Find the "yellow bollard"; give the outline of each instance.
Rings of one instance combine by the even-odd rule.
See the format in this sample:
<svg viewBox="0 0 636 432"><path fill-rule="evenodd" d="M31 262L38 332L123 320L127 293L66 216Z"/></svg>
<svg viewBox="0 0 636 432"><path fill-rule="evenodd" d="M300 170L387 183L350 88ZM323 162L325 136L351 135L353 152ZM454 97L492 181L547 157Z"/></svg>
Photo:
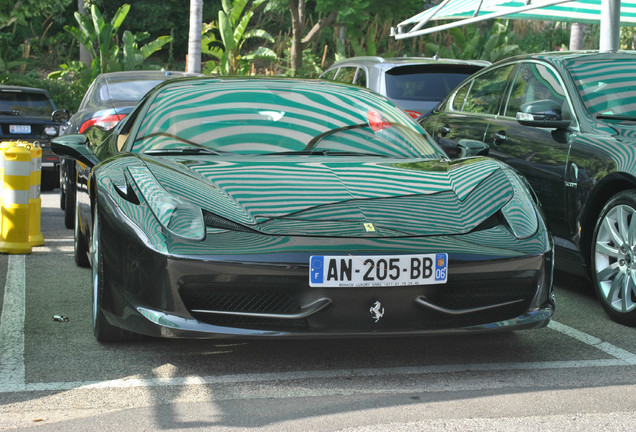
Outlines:
<svg viewBox="0 0 636 432"><path fill-rule="evenodd" d="M6 141L2 141L0 144L0 180L4 179L4 152L8 149L18 144L19 142ZM0 204L1 206L2 192L3 186L3 182L4 181L0 181Z"/></svg>
<svg viewBox="0 0 636 432"><path fill-rule="evenodd" d="M36 142L30 146L31 151L30 170L29 208L29 231L28 242L33 246L40 246L44 244L44 238L41 232L41 176L42 150L40 144Z"/></svg>
<svg viewBox="0 0 636 432"><path fill-rule="evenodd" d="M31 253L32 249L31 245L28 241L29 235L29 196L31 173L30 165L31 155L30 146L26 146L17 144L5 150L4 157L3 191L1 213L0 248L0 252L19 254Z"/></svg>

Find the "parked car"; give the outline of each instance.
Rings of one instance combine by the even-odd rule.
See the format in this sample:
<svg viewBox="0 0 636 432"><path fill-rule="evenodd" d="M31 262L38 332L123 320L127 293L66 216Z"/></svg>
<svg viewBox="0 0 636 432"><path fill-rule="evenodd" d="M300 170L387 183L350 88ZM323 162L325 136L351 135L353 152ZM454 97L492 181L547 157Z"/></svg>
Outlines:
<svg viewBox="0 0 636 432"><path fill-rule="evenodd" d="M94 332L99 341L122 340L138 334L168 337L288 337L374 335L496 331L545 327L554 311L552 292L552 241L526 184L507 165L488 158L452 162L410 117L385 98L363 87L326 82L285 79L205 79L172 80L155 87L109 135L93 127L81 135L62 136L53 141L56 154L79 161L75 253L78 264L92 266Z"/></svg>
<svg viewBox="0 0 636 432"><path fill-rule="evenodd" d="M144 70L103 73L97 76L87 91L77 111L70 119L64 134L73 134L82 133L91 126L98 126L108 130L112 129L120 120L126 116L149 90L159 83L172 78L188 76L201 76L197 74L171 71ZM64 211L64 220L66 228L74 228L75 193L74 189L75 175L75 165L70 161L61 158L59 173L60 193L60 206Z"/></svg>
<svg viewBox="0 0 636 432"><path fill-rule="evenodd" d="M458 84L470 75L490 64L486 61L467 61L463 60L415 57L416 58L389 58L360 56L347 59L334 63L319 78L360 85L371 89L387 97L415 118L429 112Z"/></svg>
<svg viewBox="0 0 636 432"><path fill-rule="evenodd" d="M69 113L65 110L58 110L55 104L46 90L37 88L16 86L0 85L0 141L27 141L31 143L38 142L42 149L41 188L49 191L57 186L58 157L50 151L50 139L58 135L63 124L68 120Z"/></svg>
<svg viewBox="0 0 636 432"><path fill-rule="evenodd" d="M528 180L542 204L549 225L559 250L557 262L559 268L580 273L589 272L600 301L610 317L619 322L630 325L636 325L636 238L633 234L636 222L632 217L636 211L636 95L633 90L636 77L636 53L558 52L515 57L495 64L471 77L449 95L444 102L420 123L451 156L485 153L512 166Z"/></svg>

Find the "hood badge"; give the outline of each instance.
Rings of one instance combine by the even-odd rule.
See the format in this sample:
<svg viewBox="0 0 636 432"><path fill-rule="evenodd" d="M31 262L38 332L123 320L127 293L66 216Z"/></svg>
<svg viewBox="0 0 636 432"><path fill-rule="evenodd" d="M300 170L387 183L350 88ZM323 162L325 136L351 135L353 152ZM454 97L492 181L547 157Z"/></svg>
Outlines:
<svg viewBox="0 0 636 432"><path fill-rule="evenodd" d="M372 320L373 318L376 324L382 318L384 314L384 308L381 303L380 301L375 301L374 305L369 310L372 316Z"/></svg>
<svg viewBox="0 0 636 432"><path fill-rule="evenodd" d="M373 223L367 222L365 223L363 223L364 229L365 227L366 232L374 232L376 231L374 226Z"/></svg>

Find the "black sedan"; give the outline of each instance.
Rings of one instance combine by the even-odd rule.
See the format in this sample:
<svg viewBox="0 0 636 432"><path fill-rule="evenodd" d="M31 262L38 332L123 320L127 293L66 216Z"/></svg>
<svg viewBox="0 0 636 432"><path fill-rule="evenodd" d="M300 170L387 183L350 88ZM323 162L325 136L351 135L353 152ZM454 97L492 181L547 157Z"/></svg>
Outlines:
<svg viewBox="0 0 636 432"><path fill-rule="evenodd" d="M54 152L78 161L76 256L91 255L94 333L99 341L127 340L138 334L168 337L286 337L412 334L458 331L494 331L544 327L555 311L552 290L552 243L541 214L524 181L503 163L483 157L451 162L413 119L382 96L361 87L321 81L205 78L172 80L157 86L110 134L98 128L54 140Z"/></svg>
<svg viewBox="0 0 636 432"><path fill-rule="evenodd" d="M134 108L142 97L157 84L166 80L177 77L200 75L175 71L143 70L139 71L125 71L104 73L97 76L85 94L76 113L72 115L65 130L64 134L73 134L82 133L92 126L99 126L105 129L111 129ZM75 215L75 164L62 158L60 162L59 173L60 195L60 206L65 212L64 222L67 228L73 228Z"/></svg>
<svg viewBox="0 0 636 432"><path fill-rule="evenodd" d="M636 325L636 218L632 218L636 211L636 53L557 52L510 58L483 70L461 84L428 116L420 119L420 123L451 156L487 154L511 165L528 180L541 202L558 250L556 267L582 274L589 273L601 303L611 318L626 325Z"/></svg>

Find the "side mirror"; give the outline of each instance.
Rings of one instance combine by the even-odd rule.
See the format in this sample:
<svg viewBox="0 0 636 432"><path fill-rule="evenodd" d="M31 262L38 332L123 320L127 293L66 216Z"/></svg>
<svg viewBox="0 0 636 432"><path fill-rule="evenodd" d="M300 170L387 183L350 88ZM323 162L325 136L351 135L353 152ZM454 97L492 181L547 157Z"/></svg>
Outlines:
<svg viewBox="0 0 636 432"><path fill-rule="evenodd" d="M64 109L58 109L53 112L51 118L55 123L66 123L70 118L70 113L68 110Z"/></svg>
<svg viewBox="0 0 636 432"><path fill-rule="evenodd" d="M474 156L488 156L489 150L489 145L481 141L469 139L460 139L457 144L460 158Z"/></svg>
<svg viewBox="0 0 636 432"><path fill-rule="evenodd" d="M565 129L571 124L571 120L563 120L561 105L555 101L547 99L548 100L539 100L524 104L520 107L522 112L517 112L516 117L517 121L522 125L535 127L550 128Z"/></svg>
<svg viewBox="0 0 636 432"><path fill-rule="evenodd" d="M54 138L51 142L51 149L56 155L78 161L92 167L99 163L99 159L95 155L88 145L88 139L85 135L79 134L73 134L71 135L65 135Z"/></svg>

